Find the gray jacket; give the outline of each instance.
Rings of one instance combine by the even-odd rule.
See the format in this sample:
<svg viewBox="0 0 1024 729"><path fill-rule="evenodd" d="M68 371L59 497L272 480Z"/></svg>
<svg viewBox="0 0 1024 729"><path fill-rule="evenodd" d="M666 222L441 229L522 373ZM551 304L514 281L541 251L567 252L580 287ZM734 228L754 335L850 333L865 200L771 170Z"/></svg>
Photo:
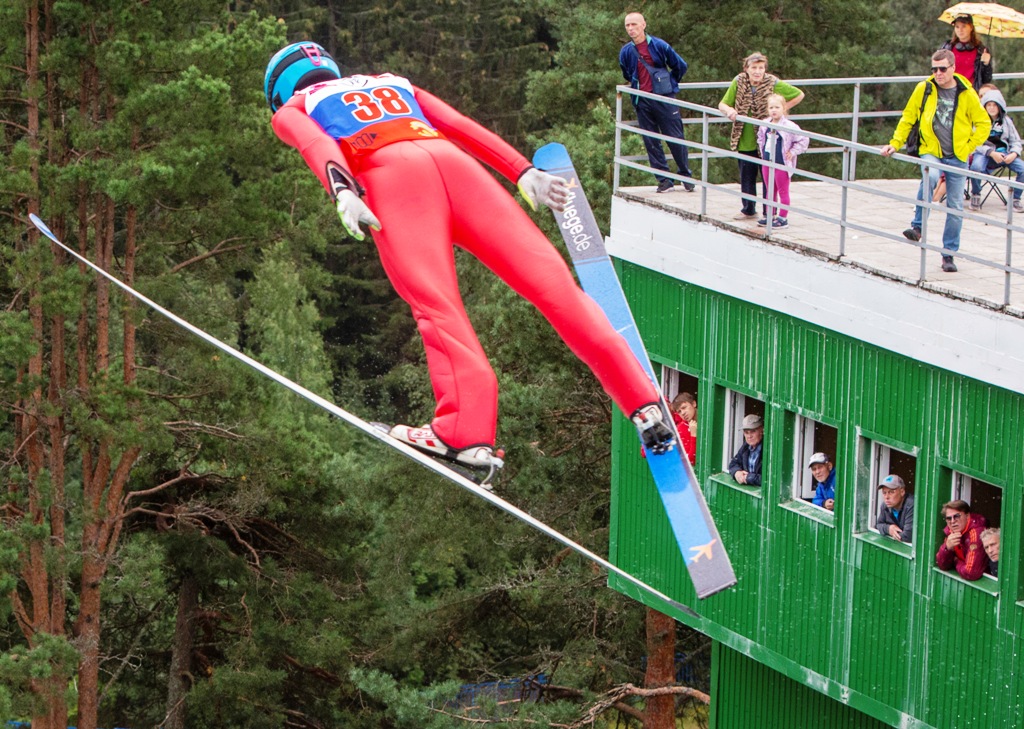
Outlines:
<svg viewBox="0 0 1024 729"><path fill-rule="evenodd" d="M985 93L980 99L982 106L989 102L994 102L1001 108L1001 121L1003 128L1001 139L1005 150L1004 154L1015 153L1020 157L1022 150L1022 140L1011 119L1006 112L1006 105L1003 95L997 90L992 90ZM976 149L976 153L989 156L992 151L996 150L996 146L992 144L991 138Z"/></svg>
<svg viewBox="0 0 1024 729"><path fill-rule="evenodd" d="M882 504L876 523L876 529L884 536L889 536L889 526L895 524L902 530L900 542L912 543L914 503L913 496L907 494L897 516L893 515L893 510Z"/></svg>

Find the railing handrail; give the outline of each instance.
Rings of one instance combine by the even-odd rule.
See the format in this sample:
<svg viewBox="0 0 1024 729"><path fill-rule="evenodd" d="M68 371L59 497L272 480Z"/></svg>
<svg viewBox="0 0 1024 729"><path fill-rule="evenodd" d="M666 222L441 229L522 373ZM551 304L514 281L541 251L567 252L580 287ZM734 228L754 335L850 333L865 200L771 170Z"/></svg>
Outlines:
<svg viewBox="0 0 1024 729"><path fill-rule="evenodd" d="M805 79L784 79L785 83L795 86L818 86L866 84L879 85L901 83L917 83L929 77L926 75L914 75L910 76L864 77L848 77ZM704 89L727 88L731 85L733 78L726 81L706 82L682 82L678 84L680 91L687 89ZM1024 72L1015 72L1011 73L993 73L993 81L1000 80L1017 80L1024 79Z"/></svg>
<svg viewBox="0 0 1024 729"><path fill-rule="evenodd" d="M775 124L759 119L737 114L736 121L787 132L814 140L860 152L882 156L878 145L869 145L804 129L796 129ZM920 167L926 166L936 168L943 172L948 171L959 173L985 181L998 181L1011 187L1024 190L1024 183L1017 182L940 163L927 163L916 157L897 152L888 158L908 162ZM630 94L665 102L690 110L708 114L719 119L709 120L713 123L734 123L716 108L636 90L628 87L620 86L618 88ZM642 135L670 141L670 138L654 133L641 132ZM742 158L739 154L728 150L729 154L721 155ZM779 166L762 160L765 166ZM690 141L688 146L694 146Z"/></svg>
<svg viewBox="0 0 1024 729"><path fill-rule="evenodd" d="M795 211L840 227L840 256L845 255L845 235L847 230L859 231L918 248L921 252L919 282L927 281L925 259L926 251L941 252L942 248L927 243L929 211L947 211L945 204L936 203L856 184L855 163L857 154L881 156L881 147L855 141L860 119L900 116L903 110L878 110L863 112L859 110L860 84L919 83L925 76L897 76L791 80L786 82L798 86L855 85L853 111L828 114L793 115L792 119L848 119L853 121L852 140L803 129L796 129L737 114L736 121L799 135L826 146L813 147L808 151L822 153L839 153L843 155L843 177L837 178L801 170L795 172L801 176L839 186L842 192L842 210L838 218L826 214L772 201L762 196L727 190L728 194L755 201L759 205ZM681 176L652 168L636 161L643 157L623 157L621 149L621 136L624 132L669 142L681 141L658 133L645 131L623 120L623 95L647 98L679 107L700 116L683 120L689 125L700 125L703 131L701 143L685 139L685 145L701 151L701 175L686 179L701 186L701 215L706 214L707 189L714 186L707 180L707 160L713 158L749 159L747 155L710 144L708 136L711 124L734 123L716 108L672 97L660 96L618 84L616 98L614 190L618 191L621 167L646 171L681 181ZM849 189L919 206L925 209L920 241L911 241L883 230L868 227L847 219L846 194ZM958 257L1002 272L1005 277L1002 307L1010 304L1010 275L1024 276L1024 270L1011 266L1013 233L1024 233L1024 213L1017 218L1021 223L1015 224L1013 206L1008 203L1005 223L967 210L960 211L962 218L984 222L1006 230L1006 251L1002 261L990 260L958 251ZM1015 190L1024 190L1024 183L916 157L897 152L888 159L917 166L922 176L933 169L1003 186ZM701 88L728 88L731 81L680 84L680 91ZM999 80L1024 79L1024 73L1005 73L994 76ZM785 164L759 159L758 164L775 169L785 168ZM768 197L773 197L774 175L769 175ZM766 228L769 236L772 230L770 220Z"/></svg>

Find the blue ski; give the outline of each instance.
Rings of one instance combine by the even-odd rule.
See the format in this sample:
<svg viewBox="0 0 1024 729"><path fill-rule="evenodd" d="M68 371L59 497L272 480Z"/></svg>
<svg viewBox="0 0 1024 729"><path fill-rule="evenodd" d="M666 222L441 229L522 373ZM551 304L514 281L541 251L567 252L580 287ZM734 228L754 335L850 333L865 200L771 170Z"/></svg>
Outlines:
<svg viewBox="0 0 1024 729"><path fill-rule="evenodd" d="M656 387L661 390L595 219L566 148L555 142L538 149L532 161L537 168L567 179L570 187L570 198L565 210L555 216L583 289L603 310L616 330L622 335ZM703 598L734 585L737 580L690 463L679 445L661 454L647 453L646 459L698 597ZM674 428L667 404L662 397L664 420Z"/></svg>

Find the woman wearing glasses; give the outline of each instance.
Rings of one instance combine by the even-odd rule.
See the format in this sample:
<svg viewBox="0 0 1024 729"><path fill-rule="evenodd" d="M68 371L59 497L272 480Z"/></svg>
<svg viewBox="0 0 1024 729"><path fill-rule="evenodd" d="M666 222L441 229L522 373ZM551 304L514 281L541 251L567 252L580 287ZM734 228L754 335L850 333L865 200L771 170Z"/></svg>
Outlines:
<svg viewBox="0 0 1024 729"><path fill-rule="evenodd" d="M939 568L945 570L955 569L962 578L973 581L980 579L985 572L988 561L980 535L987 527L986 519L981 515L971 513L970 505L964 500L955 500L947 503L941 508L946 525L943 531L946 536L936 555L936 563Z"/></svg>

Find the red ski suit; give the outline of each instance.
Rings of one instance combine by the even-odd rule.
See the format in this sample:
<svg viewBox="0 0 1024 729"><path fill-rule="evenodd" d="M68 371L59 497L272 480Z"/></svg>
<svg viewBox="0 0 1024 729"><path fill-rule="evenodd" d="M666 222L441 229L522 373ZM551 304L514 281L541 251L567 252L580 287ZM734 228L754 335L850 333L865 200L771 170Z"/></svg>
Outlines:
<svg viewBox="0 0 1024 729"><path fill-rule="evenodd" d="M531 166L527 159L496 135L401 77L386 74L379 76L354 76L315 85L297 93L273 115L273 128L281 140L296 148L330 193L327 163L344 166L365 190L364 201L381 222L381 230L372 232L383 266L398 294L409 304L425 346L428 367L437 403L432 425L435 434L451 448L461 449L477 445L494 446L497 415L497 380L464 309L456 278L453 244L467 250L541 311L574 353L590 367L606 391L626 414L658 399L658 393L620 335L614 331L601 309L577 286L564 260L509 193L472 157L484 162L514 183Z"/></svg>

